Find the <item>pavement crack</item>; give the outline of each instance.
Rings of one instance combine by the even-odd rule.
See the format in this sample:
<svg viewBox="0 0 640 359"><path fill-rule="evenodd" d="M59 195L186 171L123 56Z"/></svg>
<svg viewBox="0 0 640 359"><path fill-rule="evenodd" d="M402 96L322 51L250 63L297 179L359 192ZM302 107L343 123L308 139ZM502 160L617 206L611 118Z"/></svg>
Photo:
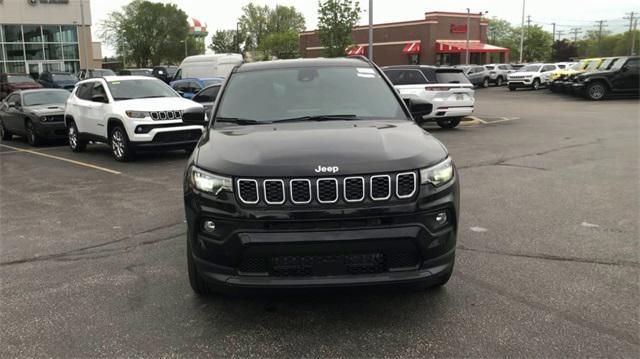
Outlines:
<svg viewBox="0 0 640 359"><path fill-rule="evenodd" d="M551 153L567 149L582 147L596 144L601 143L602 139L598 138L596 140L578 144L568 145L556 147L549 150L519 155L507 157L503 157L500 159L494 161L482 162L475 164L459 166L457 167L459 170L464 169L481 167L494 166L505 166L523 168L541 170L545 171L549 169L539 167L522 165L507 163L507 162L518 159L535 156L542 156Z"/></svg>
<svg viewBox="0 0 640 359"><path fill-rule="evenodd" d="M181 233L179 234L152 240L143 241L130 246L126 246L121 248L117 248L98 250L94 250L99 248L133 239L138 236L150 233L159 230L170 228L183 223L184 222L179 222L166 225L159 226L147 229L140 232L137 232L131 235L108 241L94 245L88 246L53 254L37 256L2 262L0 262L0 266L4 266L51 260L72 260L76 257L91 255L97 255L112 252L118 252L124 249L129 249L140 246L157 243L159 242L176 238L180 236L184 236L187 233Z"/></svg>
<svg viewBox="0 0 640 359"><path fill-rule="evenodd" d="M504 289L496 285L471 275L457 271L455 275L459 278L475 284L480 287L506 298L534 309L553 314L554 315L573 324L593 330L602 334L608 335L631 344L636 345L640 344L638 337L633 333L626 332L617 328L613 328L603 325L598 322L592 321L566 311L554 308L531 299L530 296L514 293Z"/></svg>
<svg viewBox="0 0 640 359"><path fill-rule="evenodd" d="M560 256L545 254L517 253L497 250L476 248L469 247L462 245L458 245L457 248L461 250L468 251L491 254L514 257L518 257L566 262L571 262L591 264L636 267L640 267L640 263L636 262L623 260L619 261L611 261L594 259L575 257Z"/></svg>

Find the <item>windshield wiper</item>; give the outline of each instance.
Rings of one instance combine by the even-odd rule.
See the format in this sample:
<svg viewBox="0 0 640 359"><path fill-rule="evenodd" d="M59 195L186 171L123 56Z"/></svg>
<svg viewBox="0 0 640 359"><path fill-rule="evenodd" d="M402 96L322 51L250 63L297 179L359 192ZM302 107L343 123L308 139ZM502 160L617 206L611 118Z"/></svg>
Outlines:
<svg viewBox="0 0 640 359"><path fill-rule="evenodd" d="M245 125L262 124L267 122L262 122L250 119L246 119L230 117L216 117L214 121L214 122L218 122L233 123L241 125Z"/></svg>
<svg viewBox="0 0 640 359"><path fill-rule="evenodd" d="M349 114L344 115L325 115L303 116L298 117L276 120L272 121L272 123L296 122L307 121L331 121L333 120L338 121L343 120L347 121L360 119L355 115Z"/></svg>

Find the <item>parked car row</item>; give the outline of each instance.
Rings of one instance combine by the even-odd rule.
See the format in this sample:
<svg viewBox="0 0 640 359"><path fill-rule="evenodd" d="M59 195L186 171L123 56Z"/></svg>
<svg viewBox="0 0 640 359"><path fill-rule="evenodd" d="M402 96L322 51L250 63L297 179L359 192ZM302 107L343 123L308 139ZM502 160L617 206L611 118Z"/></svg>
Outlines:
<svg viewBox="0 0 640 359"><path fill-rule="evenodd" d="M584 97L591 100L601 100L611 95L640 95L640 57L636 56L622 56L620 57L592 58L582 60L566 71L557 73L554 79L551 83L550 88L553 92L571 94Z"/></svg>

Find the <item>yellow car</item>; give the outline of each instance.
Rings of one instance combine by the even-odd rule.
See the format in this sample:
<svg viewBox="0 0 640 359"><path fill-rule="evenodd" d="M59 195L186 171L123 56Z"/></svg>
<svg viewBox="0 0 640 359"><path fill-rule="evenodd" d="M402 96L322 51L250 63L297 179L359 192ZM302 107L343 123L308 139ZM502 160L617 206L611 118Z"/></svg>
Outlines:
<svg viewBox="0 0 640 359"><path fill-rule="evenodd" d="M584 59L566 69L557 70L552 73L550 77L550 83L549 88L554 92L559 92L564 91L566 87L564 83L573 78L576 74L581 73L585 71L590 71L598 68L604 59L600 58L587 58L589 59ZM573 81L569 81L569 87L572 82Z"/></svg>

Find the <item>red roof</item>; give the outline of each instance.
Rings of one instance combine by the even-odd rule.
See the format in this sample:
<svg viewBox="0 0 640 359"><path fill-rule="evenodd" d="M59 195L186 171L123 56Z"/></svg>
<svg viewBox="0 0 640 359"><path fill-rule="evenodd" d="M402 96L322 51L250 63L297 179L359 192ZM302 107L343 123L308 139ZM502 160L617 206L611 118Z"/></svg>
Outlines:
<svg viewBox="0 0 640 359"><path fill-rule="evenodd" d="M415 41L413 42L408 42L404 47L401 52L404 54L413 54L420 53L421 50L420 41Z"/></svg>
<svg viewBox="0 0 640 359"><path fill-rule="evenodd" d="M365 46L353 46L347 50L347 55L350 56L364 55L365 53Z"/></svg>
<svg viewBox="0 0 640 359"><path fill-rule="evenodd" d="M452 40L448 41L444 40L436 40L436 52L443 53L458 53L465 52L467 48L465 40ZM472 52L488 53L499 52L508 52L509 49L492 45L487 44L476 41L469 41L469 51Z"/></svg>

